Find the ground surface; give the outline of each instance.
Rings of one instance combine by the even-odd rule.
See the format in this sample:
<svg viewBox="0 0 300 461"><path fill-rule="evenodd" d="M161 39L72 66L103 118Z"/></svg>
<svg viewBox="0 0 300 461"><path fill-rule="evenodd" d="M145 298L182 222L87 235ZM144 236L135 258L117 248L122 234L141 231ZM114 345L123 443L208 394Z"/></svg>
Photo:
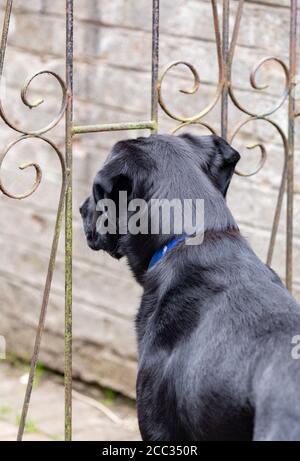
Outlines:
<svg viewBox="0 0 300 461"><path fill-rule="evenodd" d="M113 441L119 440L124 441L139 440L140 436L138 431L135 408L132 402L116 395L110 390L105 391L75 383L76 390L73 397L73 440L80 440ZM24 440L42 441L63 440L64 422L64 390L61 377L50 373L38 368L37 377L30 407ZM25 387L28 368L21 364L9 365L0 361L0 441L6 441L15 440L25 391Z"/></svg>

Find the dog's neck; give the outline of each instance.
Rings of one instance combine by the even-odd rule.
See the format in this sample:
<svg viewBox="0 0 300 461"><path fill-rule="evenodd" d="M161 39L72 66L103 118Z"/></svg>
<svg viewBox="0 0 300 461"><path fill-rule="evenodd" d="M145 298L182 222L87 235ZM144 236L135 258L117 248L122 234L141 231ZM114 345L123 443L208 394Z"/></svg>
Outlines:
<svg viewBox="0 0 300 461"><path fill-rule="evenodd" d="M195 246L186 245L183 241L171 251L166 254L151 270L146 271L142 280L142 284L144 291L141 305L136 320L138 328L139 345L149 329L149 319L154 318L154 312L158 312L162 319L159 330L154 333L155 341L160 341L167 336L170 331L176 331L176 338L185 332L185 320L190 319L190 315L195 315L195 323L200 313L205 314L211 303L201 304L203 299L212 299L227 289L228 280L224 271L224 266L228 265L228 270L235 270L234 266L239 264L236 259L241 252L241 247L245 246L244 253L251 250L237 228L228 228L223 230L209 230L205 233L202 244ZM184 310L182 303L187 299ZM199 293L195 299L194 295L195 292Z"/></svg>
<svg viewBox="0 0 300 461"><path fill-rule="evenodd" d="M154 253L149 263L148 270L152 269L157 263L159 263L162 258L168 253L179 246L180 244L184 242L188 244L187 241L192 238L185 235L179 235L171 240L165 245ZM236 237L240 235L239 228L231 228L223 231L217 230L210 230L205 232L202 236L198 235L194 236L193 239L200 241L200 245L204 241L212 240L221 239L225 237Z"/></svg>
<svg viewBox="0 0 300 461"><path fill-rule="evenodd" d="M219 229L207 229L201 239L199 235L199 244L195 245L186 244L184 236L176 237L172 236L163 238L160 244L153 242L151 246L146 246L147 240L144 245L139 245L139 248L143 250L138 252L132 251L127 253L129 265L137 281L143 286L148 278L149 274L158 272L163 269L166 259L172 258L172 254L176 252L177 256L182 252L187 252L189 248L194 252L201 251L201 248L206 247L209 242L227 239L240 239L240 232L237 226L232 226L223 230ZM155 263L150 268L153 258ZM167 247L167 251L163 250ZM156 255L158 255L157 261L156 259ZM177 264L175 260L173 264Z"/></svg>
<svg viewBox="0 0 300 461"><path fill-rule="evenodd" d="M167 253L152 271L148 270L151 259L156 252L160 252L166 246L177 236L173 234L169 235L157 234L159 235L135 235L127 234L122 241L123 253L127 256L130 268L138 282L143 286L149 272L156 272L157 268L163 266L163 259L169 259L168 255L174 251L168 251ZM228 237L238 237L239 233L238 227L230 211L226 205L224 198L220 193L215 197L208 196L205 200L205 227L203 231L203 238L199 240L200 245L194 246L196 242L190 243L194 251L198 252L201 247L211 240L221 239ZM177 252L178 247L188 247L185 242L181 242L173 250Z"/></svg>

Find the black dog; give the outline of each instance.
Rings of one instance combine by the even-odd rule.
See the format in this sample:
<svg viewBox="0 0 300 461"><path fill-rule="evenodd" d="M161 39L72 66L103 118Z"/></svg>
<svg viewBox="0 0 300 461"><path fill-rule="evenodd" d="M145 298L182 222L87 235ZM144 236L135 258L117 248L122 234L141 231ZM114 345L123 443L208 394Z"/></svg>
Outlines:
<svg viewBox="0 0 300 461"><path fill-rule="evenodd" d="M224 200L239 154L218 136L195 137L190 135L176 136L154 135L148 138L120 142L115 146L102 170L96 176L92 195L81 208L88 245L95 250L105 250L117 259L126 256L133 273L145 290L136 321L139 351L139 367L137 383L137 398L139 423L143 439L155 441L264 440L300 440L300 363L292 353L292 338L300 333L300 306L284 287L277 275L257 258L242 236ZM110 198L116 203L119 190L126 190L129 199L142 198L148 201L153 198L204 198L205 214L204 242L197 246L187 245L172 233L165 235L122 234L100 235L96 230L97 219L101 212L96 211L96 203L103 198ZM149 264L154 254L159 255L157 263ZM167 244L165 256L159 252Z"/></svg>

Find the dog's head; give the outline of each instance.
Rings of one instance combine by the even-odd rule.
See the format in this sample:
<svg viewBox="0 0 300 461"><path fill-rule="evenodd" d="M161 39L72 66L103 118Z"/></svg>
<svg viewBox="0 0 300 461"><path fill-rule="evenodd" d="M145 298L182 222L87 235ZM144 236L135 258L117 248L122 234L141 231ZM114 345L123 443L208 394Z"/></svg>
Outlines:
<svg viewBox="0 0 300 461"><path fill-rule="evenodd" d="M152 235L140 233L134 236L128 232L120 232L121 221L125 219L119 205L119 192L124 191L126 199L126 219L130 219L132 213L128 204L133 200L140 199L148 203L153 199L193 199L203 199L205 208L205 229L224 229L234 224L224 199L236 165L241 156L223 139L214 135L210 136L195 136L186 134L180 136L158 135L120 142L115 145L103 167L96 175L91 196L87 198L80 210L83 219L88 245L94 250L104 250L116 258L127 256L135 274L145 271L154 252L173 238L174 234L172 228L169 235L158 234ZM102 224L114 220L110 232L99 232L97 225L100 217ZM108 213L106 206L109 200L116 205L113 215Z"/></svg>

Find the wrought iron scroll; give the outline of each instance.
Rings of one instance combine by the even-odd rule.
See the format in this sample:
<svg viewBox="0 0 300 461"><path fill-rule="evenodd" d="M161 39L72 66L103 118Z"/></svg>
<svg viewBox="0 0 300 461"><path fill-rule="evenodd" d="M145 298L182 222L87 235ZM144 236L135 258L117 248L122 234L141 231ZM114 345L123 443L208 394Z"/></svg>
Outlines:
<svg viewBox="0 0 300 461"><path fill-rule="evenodd" d="M244 126L255 121L266 122L276 130L282 139L284 158L284 164L270 240L267 261L271 264L285 191L287 189L286 285L292 290L293 203L294 149L294 121L297 116L293 92L295 86L296 56L297 0L291 0L290 17L290 59L288 64L278 57L268 56L257 64L250 76L250 83L253 89L261 90L266 87L258 84L256 78L258 71L268 62L276 62L282 69L285 79L285 87L279 102L272 108L264 113L257 114L247 108L240 102L235 94L231 81L232 64L238 37L243 10L244 0L239 0L231 39L229 27L230 0L222 0L222 26L220 20L217 0L211 0L218 66L218 82L212 102L195 114L187 117L175 113L169 109L164 99L162 85L170 70L178 66L185 66L190 70L194 80L193 88L179 90L185 94L194 95L200 89L200 78L195 66L185 61L178 61L170 63L159 73L159 0L152 0L152 72L151 115L148 120L117 123L79 126L73 120L73 0L65 0L66 10L66 75L64 80L54 72L45 70L36 74L26 82L21 93L22 102L30 109L38 108L44 100L29 101L28 90L33 80L41 75L48 75L56 80L62 91L62 100L58 113L51 123L37 131L24 129L8 117L4 109L0 94L0 116L7 126L21 135L0 154L0 174L3 160L15 145L33 138L38 139L48 144L59 158L62 174L62 182L53 239L38 326L33 351L28 382L22 412L18 434L18 440L22 440L30 401L46 316L62 221L65 208L65 440L72 440L72 244L73 219L72 214L72 152L74 136L88 133L129 130L150 130L151 134L158 131L158 107L160 106L167 115L179 123L171 132L175 133L184 128L195 124L206 128L212 133L217 133L217 129L206 122L205 117L221 102L221 135L231 143ZM42 180L42 169L36 162L19 166L22 170L30 167L35 169L36 177L31 190L19 195L11 194L0 177L0 189L4 195L16 200L22 200L33 194L38 188ZM0 79L2 79L13 0L6 0L0 52ZM65 117L65 156L54 142L45 136ZM246 117L229 135L228 106L231 101ZM287 100L289 108L288 132L277 124L271 117ZM263 168L267 155L267 149L261 142L247 146L248 149L259 148L261 153L261 161L255 171L247 174L237 171L240 176L247 176L255 174Z"/></svg>

